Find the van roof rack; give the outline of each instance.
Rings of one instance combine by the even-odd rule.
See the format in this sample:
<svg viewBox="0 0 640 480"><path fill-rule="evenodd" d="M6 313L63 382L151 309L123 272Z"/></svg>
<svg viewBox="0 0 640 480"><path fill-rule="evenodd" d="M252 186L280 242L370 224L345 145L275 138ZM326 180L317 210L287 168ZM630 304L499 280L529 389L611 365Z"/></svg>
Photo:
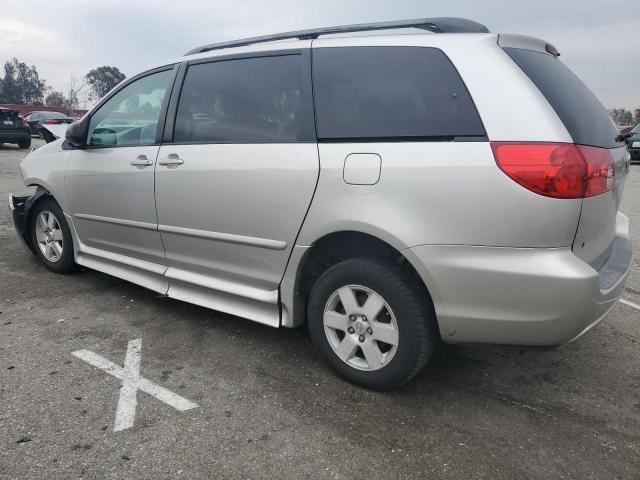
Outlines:
<svg viewBox="0 0 640 480"><path fill-rule="evenodd" d="M261 36L207 45L190 50L184 55L191 55L224 48L245 46L260 43L289 39L315 39L322 35L336 34L383 30L409 28L416 28L437 33L489 33L487 27L474 21L462 18L450 17L438 17L436 18L427 18L346 25L288 32Z"/></svg>

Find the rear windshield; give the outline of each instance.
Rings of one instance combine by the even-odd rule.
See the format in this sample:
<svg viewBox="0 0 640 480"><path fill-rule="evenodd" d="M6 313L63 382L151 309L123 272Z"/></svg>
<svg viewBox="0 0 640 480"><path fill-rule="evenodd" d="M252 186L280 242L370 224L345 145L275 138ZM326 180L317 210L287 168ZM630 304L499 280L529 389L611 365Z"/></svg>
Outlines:
<svg viewBox="0 0 640 480"><path fill-rule="evenodd" d="M5 118L13 118L18 117L18 111L15 110L5 109L0 108L0 117Z"/></svg>
<svg viewBox="0 0 640 480"><path fill-rule="evenodd" d="M618 134L617 130L607 111L583 82L567 67L556 58L548 54L532 50L516 48L504 48L504 50L535 84L554 109L577 144L589 145L607 148L614 148L620 146L615 139Z"/></svg>
<svg viewBox="0 0 640 480"><path fill-rule="evenodd" d="M410 47L343 47L339 48L318 48L313 51L313 78L315 94L318 136L320 140L339 140L434 139L449 139L455 137L481 137L485 135L485 131L471 97L457 71L442 51L432 48Z"/></svg>

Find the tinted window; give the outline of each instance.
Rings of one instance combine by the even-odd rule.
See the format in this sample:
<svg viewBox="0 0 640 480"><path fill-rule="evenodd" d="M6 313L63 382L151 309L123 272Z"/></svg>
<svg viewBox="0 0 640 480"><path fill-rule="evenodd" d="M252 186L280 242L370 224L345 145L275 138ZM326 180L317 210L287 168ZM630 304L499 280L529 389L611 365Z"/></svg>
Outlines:
<svg viewBox="0 0 640 480"><path fill-rule="evenodd" d="M89 145L139 145L155 143L156 133L161 110L170 82L173 77L173 70L168 70L146 76L129 84L120 90L113 96L92 115L89 128Z"/></svg>
<svg viewBox="0 0 640 480"><path fill-rule="evenodd" d="M514 48L503 49L527 75L538 88L557 113L572 137L575 143L611 148L619 146L615 141L618 131L606 110L584 83L567 67L555 57L538 51Z"/></svg>
<svg viewBox="0 0 640 480"><path fill-rule="evenodd" d="M174 142L199 143L241 143L261 142L278 143L314 140L312 105L309 86L305 81L303 58L300 54L228 60L189 66L182 90L177 111Z"/></svg>
<svg viewBox="0 0 640 480"><path fill-rule="evenodd" d="M485 136L485 130L469 94L458 73L443 52L437 49L414 47L350 47L346 48L320 48L313 52L313 68L318 134L320 139L345 139L372 138Z"/></svg>

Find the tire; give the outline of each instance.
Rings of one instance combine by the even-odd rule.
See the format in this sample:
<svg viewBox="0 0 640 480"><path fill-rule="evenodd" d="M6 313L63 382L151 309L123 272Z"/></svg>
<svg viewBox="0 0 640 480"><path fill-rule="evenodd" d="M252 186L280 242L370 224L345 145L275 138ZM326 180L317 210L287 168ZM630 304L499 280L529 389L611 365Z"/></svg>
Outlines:
<svg viewBox="0 0 640 480"><path fill-rule="evenodd" d="M35 204L30 215L29 232L35 251L47 268L53 272L62 274L72 272L75 267L72 236L62 210L53 198L49 197Z"/></svg>
<svg viewBox="0 0 640 480"><path fill-rule="evenodd" d="M432 353L438 336L435 317L426 291L406 272L395 266L366 259L350 259L337 264L325 271L313 286L308 303L308 324L312 342L333 369L346 380L364 387L380 390L395 388L407 382L423 369Z"/></svg>
<svg viewBox="0 0 640 480"><path fill-rule="evenodd" d="M26 149L30 148L31 144L31 137L28 138L18 143L18 147L21 149Z"/></svg>

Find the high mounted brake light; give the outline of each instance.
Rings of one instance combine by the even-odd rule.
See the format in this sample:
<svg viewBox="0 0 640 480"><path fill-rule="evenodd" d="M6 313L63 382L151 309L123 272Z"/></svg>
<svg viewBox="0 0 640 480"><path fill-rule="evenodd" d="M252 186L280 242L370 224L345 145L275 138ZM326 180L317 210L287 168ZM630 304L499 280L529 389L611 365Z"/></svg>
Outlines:
<svg viewBox="0 0 640 480"><path fill-rule="evenodd" d="M520 185L538 194L552 198L573 199L596 196L612 190L614 183L614 160L608 149L563 143L529 143L491 142L496 162L501 170Z"/></svg>
<svg viewBox="0 0 640 480"><path fill-rule="evenodd" d="M558 57L561 55L560 54L557 48L551 44L547 43L545 46L545 48L546 52L554 56L554 57Z"/></svg>

